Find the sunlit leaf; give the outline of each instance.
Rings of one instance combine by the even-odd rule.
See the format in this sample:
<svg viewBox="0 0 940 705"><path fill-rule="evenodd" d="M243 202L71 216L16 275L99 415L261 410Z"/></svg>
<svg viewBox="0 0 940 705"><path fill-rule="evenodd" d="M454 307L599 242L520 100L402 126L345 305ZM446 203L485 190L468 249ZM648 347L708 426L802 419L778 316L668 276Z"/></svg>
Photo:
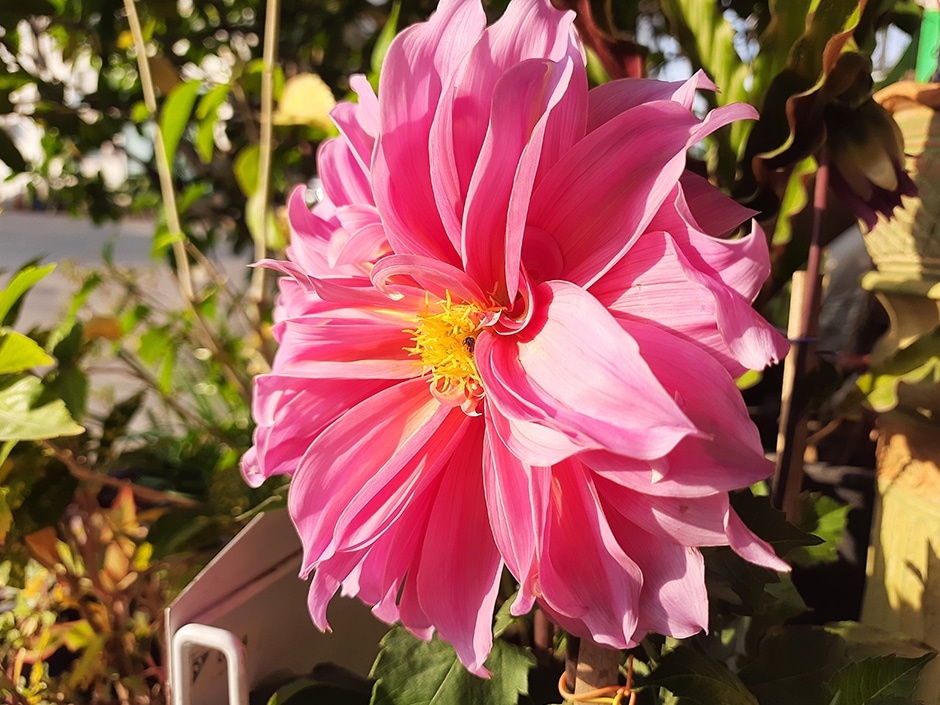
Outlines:
<svg viewBox="0 0 940 705"><path fill-rule="evenodd" d="M0 325L12 326L13 320L7 320L7 316L19 299L38 282L55 269L55 263L41 267L33 266L25 267L18 271L11 279L4 290L0 291Z"/></svg>
<svg viewBox="0 0 940 705"><path fill-rule="evenodd" d="M31 369L37 366L53 364L55 360L47 354L37 342L15 331L0 332L0 374L17 373Z"/></svg>
<svg viewBox="0 0 940 705"><path fill-rule="evenodd" d="M200 100L194 114L198 122L197 130L194 140L194 144L201 161L207 165L211 160L214 150L214 132L218 117L219 108L225 102L231 87L227 84L220 84L207 92ZM180 210L185 212L185 208L181 205Z"/></svg>
<svg viewBox="0 0 940 705"><path fill-rule="evenodd" d="M192 80L181 83L171 90L161 110L160 121L160 127L167 159L172 163L181 139L192 114L196 99L202 82L196 80Z"/></svg>
<svg viewBox="0 0 940 705"><path fill-rule="evenodd" d="M234 159L233 166L234 173L239 186L244 194L249 197L253 195L258 189L259 171L259 160L260 152L258 144L250 144L241 150Z"/></svg>
<svg viewBox="0 0 940 705"><path fill-rule="evenodd" d="M36 440L81 434L85 429L76 423L69 414L64 402L60 400L54 400L34 408L34 404L44 390L40 380L34 377L24 377L0 385L0 441L15 440Z"/></svg>
<svg viewBox="0 0 940 705"><path fill-rule="evenodd" d="M302 73L291 77L285 84L273 118L276 125L307 125L326 131L333 131L333 124L328 115L337 103L330 88L318 75L311 73Z"/></svg>
<svg viewBox="0 0 940 705"><path fill-rule="evenodd" d="M879 699L888 697L909 698L913 696L916 689L921 671L937 654L931 653L918 658L904 658L896 656L878 656L850 663L834 674L828 684L833 701L841 705L867 705Z"/></svg>
<svg viewBox="0 0 940 705"><path fill-rule="evenodd" d="M388 49L391 43L398 31L398 24L401 6L400 2L397 0L393 3L385 24L382 30L376 40L371 57L370 63L372 75L376 76L380 73L383 62Z"/></svg>
<svg viewBox="0 0 940 705"><path fill-rule="evenodd" d="M832 562L838 559L837 549L842 539L850 507L820 493L806 493L800 496L801 514L799 525L801 529L822 539L823 543L813 546L801 546L794 549L788 554L788 559L797 564L804 565Z"/></svg>
<svg viewBox="0 0 940 705"><path fill-rule="evenodd" d="M376 680L371 705L447 705L459 703L463 705L515 705L519 700L519 696L528 692L528 672L536 663L531 654L504 641L496 640L486 666L493 673L489 679L482 679L470 673L460 664L452 647L436 638L429 642L424 642L400 627L395 627L382 639L382 647L371 673Z"/></svg>

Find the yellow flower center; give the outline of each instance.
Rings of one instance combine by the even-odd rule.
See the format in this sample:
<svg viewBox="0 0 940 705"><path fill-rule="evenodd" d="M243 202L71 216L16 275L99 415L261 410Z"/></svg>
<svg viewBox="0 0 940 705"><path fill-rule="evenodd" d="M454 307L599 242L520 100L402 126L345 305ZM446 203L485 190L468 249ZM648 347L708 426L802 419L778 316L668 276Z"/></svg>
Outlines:
<svg viewBox="0 0 940 705"><path fill-rule="evenodd" d="M455 393L461 394L465 398L478 395L480 391L480 381L474 359L476 338L480 330L483 313L479 308L471 304L453 303L448 292L446 299L434 304L426 303L425 311L416 314L416 328L404 331L412 335L415 346L405 349L419 358L415 363L427 369L432 374L432 389L449 396Z"/></svg>

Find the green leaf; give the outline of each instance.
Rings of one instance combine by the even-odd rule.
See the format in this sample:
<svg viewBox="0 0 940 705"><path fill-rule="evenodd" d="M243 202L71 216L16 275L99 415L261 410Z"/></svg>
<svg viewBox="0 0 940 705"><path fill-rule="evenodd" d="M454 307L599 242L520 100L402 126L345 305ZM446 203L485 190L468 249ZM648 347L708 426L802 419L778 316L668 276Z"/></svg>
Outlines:
<svg viewBox="0 0 940 705"><path fill-rule="evenodd" d="M683 645L664 656L654 671L642 681L643 688L652 685L667 689L679 698L685 698L700 705L759 705L757 698L751 693L743 682L720 662L708 656L692 646Z"/></svg>
<svg viewBox="0 0 940 705"><path fill-rule="evenodd" d="M187 124L192 114L195 103L201 84L199 80L191 80L179 84L170 92L162 108L160 119L160 127L167 159L171 165Z"/></svg>
<svg viewBox="0 0 940 705"><path fill-rule="evenodd" d="M800 625L783 627L782 631L772 632L761 641L756 659L744 667L739 674L741 679L759 700L761 705L792 705L794 693L799 693L800 705L828 705L829 700L826 682L846 659L846 643L838 636L817 627Z"/></svg>
<svg viewBox="0 0 940 705"><path fill-rule="evenodd" d="M55 400L34 408L34 403L42 393L43 389L40 379L29 376L0 384L0 441L17 440L35 440L81 434L85 429L74 422L62 400Z"/></svg>
<svg viewBox="0 0 940 705"><path fill-rule="evenodd" d="M901 698L909 698L913 696L918 683L920 672L937 654L931 653L918 658L904 658L896 656L878 656L850 663L833 675L828 684L829 690L833 700L837 699L838 705L866 705L888 697Z"/></svg>
<svg viewBox="0 0 940 705"><path fill-rule="evenodd" d="M319 683L311 679L302 679L282 687L267 701L267 705L310 705L314 703L318 705L369 705L369 693L363 694L347 690L330 685Z"/></svg>
<svg viewBox="0 0 940 705"><path fill-rule="evenodd" d="M372 52L370 64L372 73L377 76L381 71L385 56L389 47L397 32L399 18L401 7L401 3L397 0L393 4L385 25L378 36Z"/></svg>
<svg viewBox="0 0 940 705"><path fill-rule="evenodd" d="M858 379L857 386L866 395L867 400L874 410L882 413L893 409L898 403L899 383L914 384L940 381L940 328L936 328L928 334L922 336L906 347L899 350Z"/></svg>
<svg viewBox="0 0 940 705"><path fill-rule="evenodd" d="M21 173L27 171L27 166L23 157L13 141L3 129L0 129L0 161L7 165L13 173Z"/></svg>
<svg viewBox="0 0 940 705"><path fill-rule="evenodd" d="M194 145L201 161L206 164L210 163L214 150L214 131L218 118L218 110L227 98L230 88L229 84L219 84L206 93L200 100L195 113L198 123L196 135L194 139ZM181 207L181 212L186 209Z"/></svg>
<svg viewBox="0 0 940 705"><path fill-rule="evenodd" d="M101 274L94 272L85 278L79 291L74 295L64 318L50 334L46 342L46 350L54 350L68 336L74 333L76 319L79 311L85 304L90 296L103 282Z"/></svg>
<svg viewBox="0 0 940 705"><path fill-rule="evenodd" d="M842 539L850 507L820 493L806 493L800 496L801 516L799 528L822 539L823 543L813 546L798 546L789 553L788 559L799 565L807 565L833 562L838 559L837 549Z"/></svg>
<svg viewBox="0 0 940 705"><path fill-rule="evenodd" d="M37 366L53 364L55 360L46 353L38 343L24 335L13 331L8 331L0 334L0 374L19 373Z"/></svg>
<svg viewBox="0 0 940 705"><path fill-rule="evenodd" d="M4 290L0 291L0 325L9 326L13 324L13 320L7 320L7 316L21 297L30 289L53 270L56 265L52 264L41 267L27 266L19 270L11 279Z"/></svg>
<svg viewBox="0 0 940 705"><path fill-rule="evenodd" d="M13 521L13 516L12 509L7 500L7 496L9 492L9 488L0 486L0 547L4 544L7 534L12 527Z"/></svg>
<svg viewBox="0 0 940 705"><path fill-rule="evenodd" d="M748 492L737 492L730 495L732 506L750 530L771 544L778 554L782 556L792 549L799 546L814 546L822 543L823 539L807 533L787 521L785 515L771 506L768 497L757 497Z"/></svg>
<svg viewBox="0 0 940 705"><path fill-rule="evenodd" d="M431 642L424 642L400 627L395 627L383 638L382 648L372 670L372 676L376 680L370 705L516 705L520 694L527 695L529 670L535 665L535 658L523 649L499 640L494 642L493 649L486 665L492 672L490 679L482 679L468 672L457 659L452 647L436 637Z"/></svg>
<svg viewBox="0 0 940 705"><path fill-rule="evenodd" d="M238 153L233 162L233 170L239 186L247 198L251 196L258 190L260 149L258 144L249 144Z"/></svg>
<svg viewBox="0 0 940 705"><path fill-rule="evenodd" d="M263 228L265 203L264 194L259 191L249 197L246 205L245 216L247 226L255 241L264 239L266 248L277 250L281 250L286 247L287 241L274 215L273 211L269 210L267 214L267 229Z"/></svg>

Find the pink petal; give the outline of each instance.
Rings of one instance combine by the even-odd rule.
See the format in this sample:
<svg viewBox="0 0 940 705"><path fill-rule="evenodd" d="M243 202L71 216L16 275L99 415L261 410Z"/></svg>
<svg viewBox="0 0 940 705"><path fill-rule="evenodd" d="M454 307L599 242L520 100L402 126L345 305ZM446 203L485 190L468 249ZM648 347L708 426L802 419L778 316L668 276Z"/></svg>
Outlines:
<svg viewBox="0 0 940 705"><path fill-rule="evenodd" d="M696 270L667 234L648 232L641 237L622 260L591 288L591 292L606 306L614 311L653 321L703 346L726 367L733 376L739 376L746 369L761 369L783 357L788 347L785 339L768 323L753 310L748 302L733 290L701 271ZM676 300L684 302L682 306L676 306Z"/></svg>
<svg viewBox="0 0 940 705"><path fill-rule="evenodd" d="M692 133L697 131L700 121L690 112L675 102L659 101L638 106L619 115L589 134L565 154L547 174L533 194L528 223L555 237L565 261L564 279L585 287L597 279L617 261L644 229L676 183L684 168L686 150Z"/></svg>
<svg viewBox="0 0 940 705"><path fill-rule="evenodd" d="M390 46L385 58L379 90L380 132L373 157L372 174L375 200L387 229L390 242L396 252L428 256L457 265L457 251L449 240L437 212L430 174L429 137L433 117L442 92L458 62L477 40L485 25L485 16L479 3L466 0L443 0L428 22L411 26L399 34Z"/></svg>
<svg viewBox="0 0 940 705"><path fill-rule="evenodd" d="M333 554L334 530L338 519L362 486L385 466L407 462L418 452L447 418L451 410L443 407L429 394L426 381L416 378L386 389L351 409L320 434L306 452L292 480L288 501L290 513L304 546L303 570L307 570Z"/></svg>
<svg viewBox="0 0 940 705"><path fill-rule="evenodd" d="M489 423L487 423L483 460L483 481L492 532L507 567L520 584L520 590L513 608L514 614L524 614L531 610L536 597L534 583L537 577L536 550L545 521L551 475L547 468L536 468L526 465L513 454L492 431Z"/></svg>
<svg viewBox="0 0 940 705"><path fill-rule="evenodd" d="M321 143L317 153L317 163L324 191L335 206L354 205L374 205L368 174L357 160L345 140L334 137Z"/></svg>
<svg viewBox="0 0 940 705"><path fill-rule="evenodd" d="M408 320L397 320L342 323L332 322L326 324L317 317L306 319L294 319L276 324L275 329L281 341L281 347L278 354L279 370L284 373L318 379L341 378L364 378L405 379L422 375L423 371L413 355L404 349L413 345L411 335L404 330L409 326Z"/></svg>
<svg viewBox="0 0 940 705"><path fill-rule="evenodd" d="M696 424L700 434L682 439L672 451L654 467L605 453L588 453L583 456L584 462L610 480L643 493L676 497L698 497L747 486L767 477L772 471L772 463L765 459L758 432L750 420L745 406L731 379L718 363L691 343L674 336L652 324L632 320L628 327L638 344L641 355L666 390Z"/></svg>
<svg viewBox="0 0 940 705"><path fill-rule="evenodd" d="M374 467L374 474L364 482L345 508L334 527L334 543L336 550L347 551L358 549L372 543L400 519L405 507L435 479L436 475L458 449L462 455L474 452L473 441L481 432L474 433L478 426L482 427L482 419L467 416L459 409L453 409L428 438L420 448L407 455L401 454L394 456L382 465Z"/></svg>
<svg viewBox="0 0 940 705"><path fill-rule="evenodd" d="M570 58L563 62L527 61L512 67L495 85L490 125L469 188L463 226L462 250L467 273L487 292L495 292L495 300L509 306L515 299L518 283L521 250L529 199L541 161L543 142L551 113L569 91L583 95L585 87L572 79L573 74L583 77L583 73L574 73L574 65ZM570 115L565 115L567 124L578 124ZM578 101L569 99L563 103L567 106Z"/></svg>
<svg viewBox="0 0 940 705"><path fill-rule="evenodd" d="M334 232L327 251L330 264L333 268L349 264L361 265L374 262L382 256L389 253L390 249L383 225L377 212L372 206L351 205L336 208L336 216L342 228Z"/></svg>
<svg viewBox="0 0 940 705"><path fill-rule="evenodd" d="M718 279L750 302L770 273L769 253L763 231L755 221L751 232L744 237L729 239L722 237L754 214L751 210L737 204L700 177L687 172L676 189L674 200L668 200L652 220L647 229L664 231L670 234L694 268Z"/></svg>
<svg viewBox="0 0 940 705"><path fill-rule="evenodd" d="M625 521L611 523L611 527L617 539L642 572L643 581L638 608L638 620L634 641L641 641L648 630L680 639L688 637L708 629L708 597L706 589L704 559L696 548L679 545L656 537Z"/></svg>
<svg viewBox="0 0 940 705"><path fill-rule="evenodd" d="M391 255L381 259L372 270L372 280L379 291L386 291L389 280L396 277L409 277L420 285L423 289L441 300L445 300L449 292L455 299L486 306L490 303L483 291L462 269L434 259L417 255ZM422 309L415 308L415 313Z"/></svg>
<svg viewBox="0 0 940 705"><path fill-rule="evenodd" d="M751 532L733 509L728 515L727 532L729 544L734 551L748 561L767 568L783 572L790 572L790 566L784 561L778 557L771 546Z"/></svg>
<svg viewBox="0 0 940 705"><path fill-rule="evenodd" d="M470 427L459 451L452 455L433 503L420 561L421 570L416 573L418 599L424 611L443 639L452 643L460 660L471 672L484 677L490 674L483 666L492 646L492 616L502 568L502 561L490 531L480 469L482 463L483 423Z"/></svg>
<svg viewBox="0 0 940 705"><path fill-rule="evenodd" d="M446 229L454 245L459 247L465 200L469 189L470 181L483 145L491 110L494 106L494 91L497 81L514 65L529 59L559 61L577 45L572 32L573 13L563 14L542 0L522 0L510 4L500 19L485 30L455 73L453 82L447 86L431 130L430 139L432 180L437 204Z"/></svg>
<svg viewBox="0 0 940 705"><path fill-rule="evenodd" d="M365 76L361 74L353 74L349 80L350 86L358 95L358 103L342 101L329 114L348 144L364 173L369 174L371 170L372 153L378 131L379 114L377 97Z"/></svg>
<svg viewBox="0 0 940 705"><path fill-rule="evenodd" d="M539 566L540 603L558 624L574 635L589 638L597 643L615 648L628 648L634 645L632 637L636 630L638 615L637 609L643 577L639 569L621 547L607 522L588 472L575 460L568 460L553 467L549 516L542 541Z"/></svg>
<svg viewBox="0 0 940 705"><path fill-rule="evenodd" d="M319 380L275 374L256 376L253 391L252 415L257 424L254 436L254 462L243 461L243 472L249 485L256 487L273 474L292 474L312 441L321 431L348 409L389 386L391 382L384 380L351 380L345 379Z"/></svg>
<svg viewBox="0 0 940 705"><path fill-rule="evenodd" d="M584 448L604 448L639 458L659 458L696 429L651 374L632 339L591 295L568 283L555 281L536 287L533 319L519 335L502 337L485 332L477 339L477 366L488 398L506 416L532 421L566 433Z"/></svg>
<svg viewBox="0 0 940 705"><path fill-rule="evenodd" d="M666 82L641 78L626 78L607 82L592 89L589 94L589 107L587 131L591 132L621 113L644 103L662 100L672 100L691 111L695 92L700 89L716 90L715 86L701 70L685 81Z"/></svg>
<svg viewBox="0 0 940 705"><path fill-rule="evenodd" d="M599 474L594 480L599 493L615 512L658 539L687 546L704 546L727 545L727 538L725 528L729 507L727 494L723 492L700 496L686 497L672 497L639 492L613 481ZM616 523L609 511L612 522ZM625 544L625 550L631 550Z"/></svg>

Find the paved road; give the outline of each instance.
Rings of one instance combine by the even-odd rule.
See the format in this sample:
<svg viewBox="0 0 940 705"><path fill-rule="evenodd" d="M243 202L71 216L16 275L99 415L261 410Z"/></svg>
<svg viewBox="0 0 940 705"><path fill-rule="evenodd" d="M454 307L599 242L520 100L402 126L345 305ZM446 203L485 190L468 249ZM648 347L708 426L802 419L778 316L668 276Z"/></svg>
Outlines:
<svg viewBox="0 0 940 705"><path fill-rule="evenodd" d="M114 261L119 265L134 268L142 284L165 301L178 297L175 285L165 267L150 258L153 224L151 220L135 219L99 227L88 221L77 220L65 215L25 212L5 209L0 216L0 285L4 285L12 272L31 259L41 257L44 263L56 262L60 265L29 294L18 328L24 328L53 319L65 310L81 279L82 272L102 264L102 249L110 242L114 242ZM234 282L242 282L248 259L229 257L221 263ZM111 306L107 298L98 296L90 300L90 307L96 314L105 314Z"/></svg>
<svg viewBox="0 0 940 705"><path fill-rule="evenodd" d="M57 268L40 282L28 295L15 329L24 332L35 326L52 327L60 320L80 286L85 273L102 265L102 250L110 242L114 243L114 261L118 266L131 269L137 283L155 299L170 307L181 304L182 300L166 265L150 258L153 222L148 220L132 220L100 227L88 222L61 215L4 210L0 215L0 288L5 286L12 273L25 263L38 257L45 263L58 263ZM103 416L111 406L109 400L126 398L140 388L140 383L127 375L119 363L100 359L90 371L92 391L89 410L93 416ZM116 298L122 295L122 288L105 283L90 297L80 316L85 320L92 315L109 315L114 311ZM235 284L247 281L247 258L227 257L218 264ZM146 426L143 413L136 416L140 431ZM94 425L93 417L84 420Z"/></svg>

